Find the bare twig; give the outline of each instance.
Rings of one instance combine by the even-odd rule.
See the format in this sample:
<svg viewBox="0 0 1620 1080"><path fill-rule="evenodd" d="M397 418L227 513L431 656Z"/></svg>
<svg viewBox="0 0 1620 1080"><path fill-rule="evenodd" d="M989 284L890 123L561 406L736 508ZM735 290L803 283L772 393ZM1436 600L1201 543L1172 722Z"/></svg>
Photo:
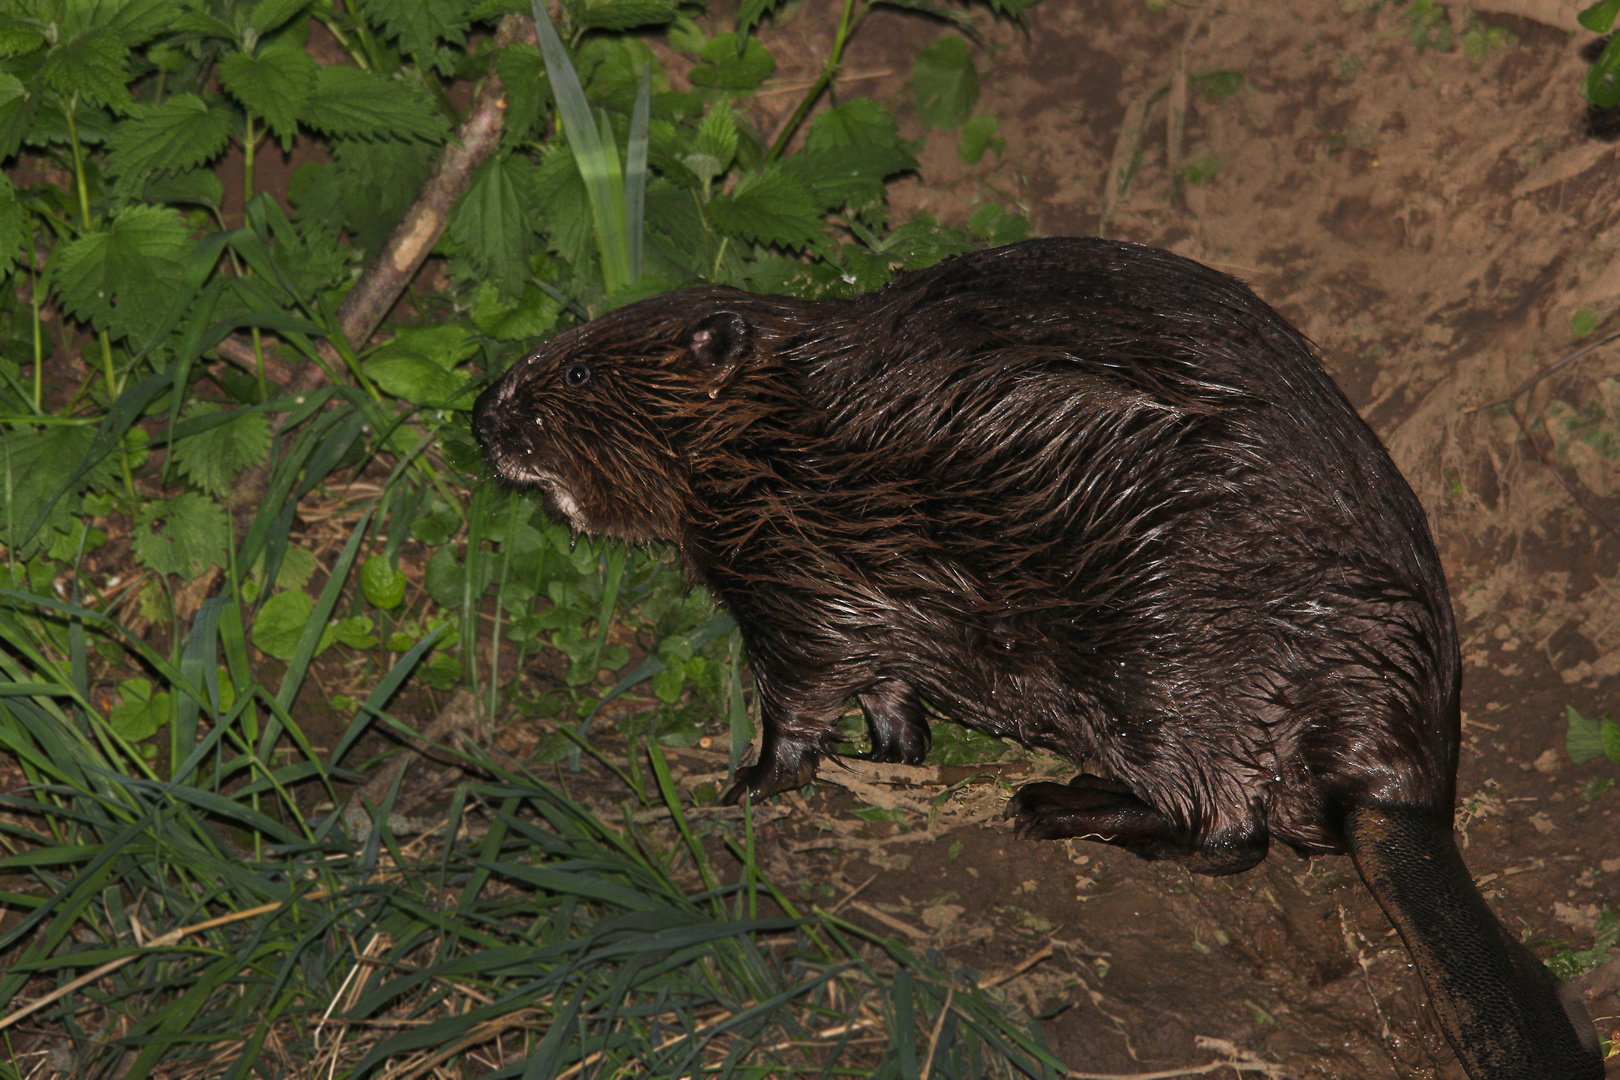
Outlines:
<svg viewBox="0 0 1620 1080"><path fill-rule="evenodd" d="M1466 415L1499 405L1510 403L1538 383L1575 360L1581 358L1602 346L1620 338L1620 331L1616 331L1598 340L1571 352L1552 364L1545 366L1505 396L1486 402L1470 406L1463 410Z"/></svg>

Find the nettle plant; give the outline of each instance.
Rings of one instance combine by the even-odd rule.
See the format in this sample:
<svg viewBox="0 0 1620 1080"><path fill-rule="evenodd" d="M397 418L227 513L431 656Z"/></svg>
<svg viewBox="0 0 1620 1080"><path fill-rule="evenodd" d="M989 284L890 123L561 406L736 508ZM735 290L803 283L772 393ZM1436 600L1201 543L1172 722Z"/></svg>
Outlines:
<svg viewBox="0 0 1620 1080"><path fill-rule="evenodd" d="M345 658L348 677L322 687L339 709L359 706L356 688L388 671L441 691L465 682L527 713L586 719L606 696L650 682L652 711L636 723L671 742L696 739L703 719L740 710L738 649L702 595L689 595L665 553L575 539L525 501L484 483L464 414L480 387L540 339L597 312L697 281L806 294L849 294L981 243L1021 239L1026 222L1000 203L985 203L962 230L922 217L891 223L884 185L916 164L888 105L828 95L848 39L882 2L975 34L969 13L928 0L846 0L820 77L773 139L753 126L748 102L776 67L756 32L780 0L746 0L727 29L677 0L569 0L537 14L536 37L504 30L528 6L508 0L13 0L0 19L0 504L0 659L10 680L63 687L80 725L125 746L171 726L171 762L186 758L199 710L213 721L285 710L322 652ZM496 77L505 91L501 137L444 217L433 287L411 286L406 316L378 339L346 322L345 297L369 276L462 121L456 88ZM1000 152L993 117L975 114L978 71L956 32L922 52L911 83L925 125L959 132L965 161ZM279 688L262 687L251 647L288 667ZM664 70L648 41L657 33L682 59L680 81ZM1020 18L1024 0L990 0L992 17ZM538 653L549 677L527 683L517 676Z"/></svg>

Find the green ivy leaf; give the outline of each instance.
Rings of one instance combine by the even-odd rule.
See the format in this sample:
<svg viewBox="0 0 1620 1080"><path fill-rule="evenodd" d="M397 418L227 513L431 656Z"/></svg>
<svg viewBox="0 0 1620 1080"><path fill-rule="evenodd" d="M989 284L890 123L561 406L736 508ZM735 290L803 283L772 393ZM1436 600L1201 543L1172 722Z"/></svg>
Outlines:
<svg viewBox="0 0 1620 1080"><path fill-rule="evenodd" d="M238 474L249 466L266 459L271 445L270 424L262 413L242 411L226 422L176 442L170 450L174 466L204 493L220 498L228 496ZM203 402L193 406L185 412L186 419L219 413L219 405Z"/></svg>
<svg viewBox="0 0 1620 1080"><path fill-rule="evenodd" d="M254 57L240 52L230 52L221 60L218 71L221 83L249 113L262 117L277 137L287 145L296 133L298 120L315 92L318 67L313 58L301 49L289 45L284 47L270 46Z"/></svg>
<svg viewBox="0 0 1620 1080"><path fill-rule="evenodd" d="M761 244L776 245L792 250L824 246L826 242L820 209L803 182L777 166L768 166L764 169L742 175L730 195L716 195L709 205L710 218L719 229Z"/></svg>
<svg viewBox="0 0 1620 1080"><path fill-rule="evenodd" d="M921 51L914 67L911 82L919 115L925 125L937 129L950 129L959 126L969 117L980 96L978 74L965 41L958 36L945 37Z"/></svg>
<svg viewBox="0 0 1620 1080"><path fill-rule="evenodd" d="M753 90L775 72L775 60L756 38L749 38L740 56L735 33L723 33L712 38L704 45L701 55L705 62L694 67L689 73L689 81L695 86L736 91Z"/></svg>
<svg viewBox="0 0 1620 1080"><path fill-rule="evenodd" d="M151 737L168 724L172 696L166 691L153 692L153 684L145 678L133 678L120 682L119 687L121 702L109 710L107 719L114 732L120 737L131 742L139 742Z"/></svg>
<svg viewBox="0 0 1620 1080"><path fill-rule="evenodd" d="M210 110L205 102L193 94L174 95L160 105L133 105L130 118L115 126L110 143L109 171L129 182L138 182L153 174L178 173L204 164L223 150L231 134L232 121L224 109Z"/></svg>
<svg viewBox="0 0 1620 1080"><path fill-rule="evenodd" d="M362 564L360 579L363 593L368 602L383 610L393 609L402 602L406 591L407 579L392 563L387 556L379 553L371 556Z"/></svg>
<svg viewBox="0 0 1620 1080"><path fill-rule="evenodd" d="M300 117L303 122L327 135L364 139L396 139L415 138L438 144L448 132L448 121L421 88L404 80L381 77L354 67L335 65L318 68L314 91Z"/></svg>
<svg viewBox="0 0 1620 1080"><path fill-rule="evenodd" d="M181 260L192 248L189 229L174 211L158 206L132 205L121 211L105 232L93 232L58 247L53 253L47 271L52 289L57 293L67 313L119 338L155 326L181 279Z"/></svg>
<svg viewBox="0 0 1620 1080"><path fill-rule="evenodd" d="M92 27L63 42L49 51L38 76L41 85L56 91L64 100L77 96L119 112L125 111L132 100L128 91L128 48L119 34L108 27Z"/></svg>
<svg viewBox="0 0 1620 1080"><path fill-rule="evenodd" d="M228 516L220 505L206 496L193 492L186 492L172 499L150 502L139 511L133 530L132 549L138 562L157 573L195 577L211 566L223 566L230 537Z"/></svg>

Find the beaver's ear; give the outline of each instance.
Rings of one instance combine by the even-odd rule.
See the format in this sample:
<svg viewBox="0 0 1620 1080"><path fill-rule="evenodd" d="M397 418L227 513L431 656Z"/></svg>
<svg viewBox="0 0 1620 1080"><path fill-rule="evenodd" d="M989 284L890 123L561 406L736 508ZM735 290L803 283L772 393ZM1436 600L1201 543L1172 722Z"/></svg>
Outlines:
<svg viewBox="0 0 1620 1080"><path fill-rule="evenodd" d="M721 311L706 317L694 325L689 332L687 355L691 363L707 375L711 397L734 378L752 351L752 333L749 325L742 315L729 311Z"/></svg>

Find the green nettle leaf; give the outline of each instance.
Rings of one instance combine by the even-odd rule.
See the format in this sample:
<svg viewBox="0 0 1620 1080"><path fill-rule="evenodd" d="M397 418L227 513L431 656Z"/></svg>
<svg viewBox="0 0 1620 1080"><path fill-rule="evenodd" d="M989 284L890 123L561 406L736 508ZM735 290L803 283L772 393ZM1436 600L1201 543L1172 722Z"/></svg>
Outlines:
<svg viewBox="0 0 1620 1080"><path fill-rule="evenodd" d="M171 701L170 693L163 691L153 693L153 684L145 678L133 678L120 682L121 703L110 710L107 718L110 726L119 737L131 742L139 742L151 737L164 727L169 720Z"/></svg>
<svg viewBox="0 0 1620 1080"><path fill-rule="evenodd" d="M354 67L337 65L319 68L316 74L315 90L299 119L327 135L367 139L390 139L417 138L436 143L444 139L448 130L448 121L421 88L409 82L378 76Z"/></svg>
<svg viewBox="0 0 1620 1080"><path fill-rule="evenodd" d="M257 33L262 35L278 28L291 20L310 6L312 0L260 0L246 12L246 23Z"/></svg>
<svg viewBox="0 0 1620 1080"><path fill-rule="evenodd" d="M497 60L497 69L503 88L507 107L505 111L503 141L511 144L527 138L535 129L541 119L544 106L549 97L549 87L545 80L544 64L538 47L524 43L515 43L502 51Z"/></svg>
<svg viewBox="0 0 1620 1080"><path fill-rule="evenodd" d="M858 99L817 114L807 134L804 149L784 162L785 170L802 180L824 210L846 205L859 209L883 203L885 177L916 168L915 158L898 136L895 118L883 105L869 99Z"/></svg>
<svg viewBox="0 0 1620 1080"><path fill-rule="evenodd" d="M360 0L360 9L373 23L382 24L388 36L394 38L402 51L421 60L434 58L440 40L459 45L464 41L473 6L468 0Z"/></svg>
<svg viewBox="0 0 1620 1080"><path fill-rule="evenodd" d="M269 584L273 587L284 590L302 590L312 579L320 564L313 553L305 548L288 546L284 550L275 580ZM255 569L255 573L262 573L263 564L262 557Z"/></svg>
<svg viewBox="0 0 1620 1080"><path fill-rule="evenodd" d="M115 481L119 467L115 455L102 460L82 481L80 490L71 492L56 502L41 529L24 545L22 536L73 475L95 441L95 428L88 426L50 426L37 433L0 427L0 539L24 558L32 555L42 543L48 543L50 532L71 532L79 506L79 494L85 488L104 488Z"/></svg>
<svg viewBox="0 0 1620 1080"><path fill-rule="evenodd" d="M577 27L621 31L649 25L660 25L672 22L678 13L676 0L586 0L578 9L575 22Z"/></svg>
<svg viewBox="0 0 1620 1080"><path fill-rule="evenodd" d="M152 174L184 172L211 160L224 149L232 130L231 118L224 109L210 110L203 100L191 94L177 94L160 105L133 105L130 118L117 124L110 141L111 151L109 171L130 181L140 181Z"/></svg>
<svg viewBox="0 0 1620 1080"><path fill-rule="evenodd" d="M250 113L263 118L275 135L286 143L296 134L297 122L315 91L318 65L303 49L290 46L270 46L254 57L240 52L229 52L221 61L218 68L221 83Z"/></svg>
<svg viewBox="0 0 1620 1080"><path fill-rule="evenodd" d="M41 85L56 91L65 99L77 96L119 112L125 111L132 100L127 88L129 50L119 34L107 27L93 27L63 42L49 51L38 76Z"/></svg>
<svg viewBox="0 0 1620 1080"><path fill-rule="evenodd" d="M291 659L313 612L314 600L300 589L289 589L272 595L260 608L250 633L251 642L267 656L284 661Z"/></svg>
<svg viewBox="0 0 1620 1080"><path fill-rule="evenodd" d="M914 67L911 82L919 115L925 125L938 129L955 128L967 120L978 100L979 92L978 75L966 43L961 37L951 36L930 45L920 53Z"/></svg>
<svg viewBox="0 0 1620 1080"><path fill-rule="evenodd" d="M970 214L969 227L974 234L996 245L1015 243L1028 238L1030 232L1028 219L1019 214L1008 212L998 203L989 202L981 205Z"/></svg>
<svg viewBox="0 0 1620 1080"><path fill-rule="evenodd" d="M50 282L68 313L100 330L122 337L156 325L182 275L181 259L191 248L190 230L174 211L158 206L133 205L120 212L107 231L90 233L55 249L48 267Z"/></svg>
<svg viewBox="0 0 1620 1080"><path fill-rule="evenodd" d="M194 492L185 492L173 499L150 502L139 512L133 531L132 548L137 561L157 573L193 577L202 573L208 566L223 566L229 539L229 523L225 510L212 499Z"/></svg>
<svg viewBox="0 0 1620 1080"><path fill-rule="evenodd" d="M171 451L172 464L198 489L217 498L229 495L237 475L244 469L267 458L271 443L270 425L264 414L243 411L228 421L175 443ZM214 403L199 403L186 411L186 418L212 414L221 411Z"/></svg>
<svg viewBox="0 0 1620 1080"><path fill-rule="evenodd" d="M385 554L373 554L362 565L360 578L363 593L368 602L381 609L387 610L397 607L403 600L407 585L407 577L395 567Z"/></svg>
<svg viewBox="0 0 1620 1080"><path fill-rule="evenodd" d="M217 209L222 205L224 193L222 182L214 172L204 169L198 169L168 177L156 177L146 183L143 195L146 201L179 205L200 205Z"/></svg>
<svg viewBox="0 0 1620 1080"><path fill-rule="evenodd" d="M739 141L736 123L729 101L722 99L711 108L700 123L692 143L693 152L680 159L703 183L708 184L731 168Z"/></svg>
<svg viewBox="0 0 1620 1080"><path fill-rule="evenodd" d="M6 278L28 237L29 216L27 210L16 198L15 190L9 181L0 176L0 279Z"/></svg>
<svg viewBox="0 0 1620 1080"><path fill-rule="evenodd" d="M38 105L38 97L27 93L21 81L10 73L0 72L0 160L11 157L17 150L32 124Z"/></svg>
<svg viewBox="0 0 1620 1080"><path fill-rule="evenodd" d="M31 52L45 44L47 40L43 33L32 23L14 17L0 16L0 58L21 55Z"/></svg>
<svg viewBox="0 0 1620 1080"><path fill-rule="evenodd" d="M803 182L776 166L743 175L730 195L717 195L708 206L711 220L722 230L761 244L777 245L794 251L825 244L824 226L818 207Z"/></svg>
<svg viewBox="0 0 1620 1080"><path fill-rule="evenodd" d="M517 301L509 304L502 300L494 283L484 281L478 285L471 315L474 325L481 333L501 341L513 341L544 337L554 327L561 312L560 302L534 285L526 285Z"/></svg>
<svg viewBox="0 0 1620 1080"><path fill-rule="evenodd" d="M468 374L453 369L477 351L477 342L462 324L450 323L436 327L426 328L410 328L400 331L393 340L379 348L363 365L367 375L385 392L415 404L435 404L447 402L468 380Z"/></svg>
<svg viewBox="0 0 1620 1080"><path fill-rule="evenodd" d="M484 277L494 281L502 297L510 299L519 295L529 271L527 262L528 240L535 231L525 212L519 188L532 185L529 166L522 158L496 155L490 158L475 173L467 191L452 208L446 230L459 250Z"/></svg>
<svg viewBox="0 0 1620 1080"><path fill-rule="evenodd" d="M689 80L695 86L738 91L754 89L775 71L775 60L756 38L748 38L742 55L738 55L736 34L724 33L715 36L704 45L701 55L705 62L694 67L689 74Z"/></svg>

